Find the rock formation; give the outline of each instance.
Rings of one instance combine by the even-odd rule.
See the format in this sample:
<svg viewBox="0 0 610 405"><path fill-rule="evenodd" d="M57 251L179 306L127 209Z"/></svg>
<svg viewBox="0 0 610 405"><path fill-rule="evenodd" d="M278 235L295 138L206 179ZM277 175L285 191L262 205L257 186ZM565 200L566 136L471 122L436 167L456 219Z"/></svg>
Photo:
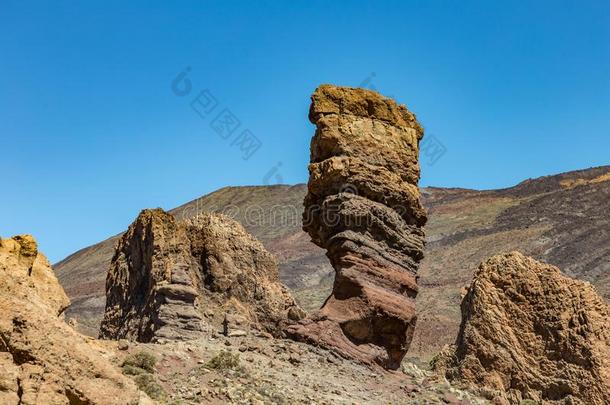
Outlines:
<svg viewBox="0 0 610 405"><path fill-rule="evenodd" d="M0 402L7 405L106 404L147 404L152 402L135 385L107 360L101 348L95 346L91 339L81 336L65 323L59 316L70 303L54 275L46 258L38 252L36 243L31 236L27 235L0 240Z"/></svg>
<svg viewBox="0 0 610 405"><path fill-rule="evenodd" d="M502 397L515 404L524 399L531 399L537 403L586 404L610 404L610 308L589 283L572 279L562 274L558 268L536 261L517 252L492 257L480 266L462 303L462 322L453 355L442 359L438 368L445 369L448 378L499 392Z"/></svg>
<svg viewBox="0 0 610 405"><path fill-rule="evenodd" d="M415 300L417 294L416 271L423 256L426 213L421 204L418 183L420 173L418 161L419 143L423 136L423 130L412 113L392 100L368 90L322 85L313 93L309 119L318 127L311 143L308 192L305 198L304 229L316 244L325 249L336 274L332 293L318 313L287 330L294 338L334 349L343 356L389 368L397 368L409 347L416 321Z"/></svg>
<svg viewBox="0 0 610 405"><path fill-rule="evenodd" d="M199 337L207 325L218 327L227 318L243 320L243 324L277 333L280 324L290 317L299 317L300 310L285 287L279 283L278 269L275 260L256 239L247 233L236 221L219 214L203 214L184 222L179 222L171 215L160 209L143 211L119 241L107 277L107 297L106 310L100 333L100 337L111 339L127 338L144 342L166 339L187 339Z"/></svg>
<svg viewBox="0 0 610 405"><path fill-rule="evenodd" d="M188 271L191 265L190 242L187 237L185 228L178 225L173 216L159 209L143 211L119 241L107 275L106 286L107 297L105 314L101 326L100 337L111 339L127 338L149 343L154 337L181 338L193 337L203 329L201 314L194 308L197 295L195 274Z"/></svg>

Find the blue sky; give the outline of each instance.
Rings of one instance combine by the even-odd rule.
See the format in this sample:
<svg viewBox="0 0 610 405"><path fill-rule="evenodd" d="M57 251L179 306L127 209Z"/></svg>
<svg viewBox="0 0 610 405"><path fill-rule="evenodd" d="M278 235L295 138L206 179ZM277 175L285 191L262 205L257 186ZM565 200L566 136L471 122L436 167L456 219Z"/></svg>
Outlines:
<svg viewBox="0 0 610 405"><path fill-rule="evenodd" d="M432 164L428 159L422 163L422 185L494 188L510 186L527 178L610 163L610 3L606 1L461 2L439 1L266 1L120 2L36 2L3 0L0 6L0 156L4 173L0 198L0 236L32 232L52 261L124 229L143 207L170 208L227 185L251 185L269 182L299 183L307 180L308 145L314 129L307 119L310 93L321 83L371 87L395 98L416 113L436 146L447 151ZM227 108L241 124L226 141L214 129L213 118ZM190 107L191 101L205 89L215 100L216 109L203 118ZM246 128L262 145L245 161L237 138ZM188 66L191 92L181 97L172 92L172 81Z"/></svg>

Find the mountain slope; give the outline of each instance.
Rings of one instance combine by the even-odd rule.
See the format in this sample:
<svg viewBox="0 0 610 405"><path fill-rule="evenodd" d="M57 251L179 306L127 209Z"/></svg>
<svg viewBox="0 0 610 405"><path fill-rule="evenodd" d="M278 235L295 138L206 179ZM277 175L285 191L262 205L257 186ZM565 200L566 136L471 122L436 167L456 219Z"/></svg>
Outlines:
<svg viewBox="0 0 610 405"><path fill-rule="evenodd" d="M408 356L427 360L444 344L454 341L459 325L460 289L469 283L473 272L481 261L493 255L514 250L560 267L567 275L592 282L606 300L610 300L610 219L607 214L610 198L610 166L528 180L509 189L482 191L459 189L427 188L423 190L423 200L430 217L426 230L428 242L426 256L420 269L419 319L415 337ZM287 186L227 187L177 208L171 212L180 218L193 216L202 211L217 211L230 214L263 242L268 249L279 258L281 280L290 287L301 304L308 310L316 309L327 296L333 281L332 270L322 250L311 243L300 227L303 198L306 192L305 185ZM79 251L54 266L56 271L73 304L66 314L79 320L81 330L95 335L103 311L105 275L117 236Z"/></svg>

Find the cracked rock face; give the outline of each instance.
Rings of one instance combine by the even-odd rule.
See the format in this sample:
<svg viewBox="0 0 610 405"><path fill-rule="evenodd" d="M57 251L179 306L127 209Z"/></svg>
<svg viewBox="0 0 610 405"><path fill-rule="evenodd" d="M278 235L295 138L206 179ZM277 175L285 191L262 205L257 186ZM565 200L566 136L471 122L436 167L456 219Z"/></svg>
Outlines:
<svg viewBox="0 0 610 405"><path fill-rule="evenodd" d="M446 353L439 368L444 369L449 378L500 392L510 403L519 403L524 399L530 399L538 403L577 404L606 404L610 402L610 308L589 283L568 278L556 267L536 261L517 252L493 257L481 264L462 303L462 323L454 352Z"/></svg>
<svg viewBox="0 0 610 405"><path fill-rule="evenodd" d="M334 349L343 356L393 369L398 367L409 346L416 322L415 299L417 292L416 276L418 265L423 256L426 213L421 204L418 183L420 172L418 161L419 143L423 136L423 131L415 116L402 105L369 90L322 85L313 94L309 117L317 128L311 143L308 190L305 200L304 229L318 246L325 248L336 275L332 293L318 313L287 330L294 338Z"/></svg>
<svg viewBox="0 0 610 405"><path fill-rule="evenodd" d="M208 326L219 328L227 317L241 319L242 326L265 330L277 335L281 324L292 314L301 312L286 288L279 283L278 269L274 257L236 222L221 214L203 214L191 220L179 222L171 215L160 209L143 211L120 240L116 249L106 281L107 301L105 315L101 326L100 337L108 339L126 338L143 342L164 340L183 340L195 338L206 332Z"/></svg>
<svg viewBox="0 0 610 405"><path fill-rule="evenodd" d="M38 252L36 243L30 235L24 235L0 240L0 402L7 405L112 404L151 404L150 399L138 390L134 383L107 360L109 356L102 347L97 347L94 341L79 334L64 322L61 315L70 302L57 280L45 256Z"/></svg>

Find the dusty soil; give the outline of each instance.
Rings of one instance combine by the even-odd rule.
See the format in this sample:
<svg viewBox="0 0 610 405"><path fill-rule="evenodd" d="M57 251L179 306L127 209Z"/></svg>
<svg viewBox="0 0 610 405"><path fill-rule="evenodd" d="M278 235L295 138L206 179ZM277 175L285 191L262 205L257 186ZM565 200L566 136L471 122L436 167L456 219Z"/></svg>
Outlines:
<svg viewBox="0 0 610 405"><path fill-rule="evenodd" d="M226 403L249 404L480 404L489 402L453 387L443 378L421 369L410 363L403 364L403 370L390 372L357 364L339 357L327 351L296 342L259 336L227 337L219 334L193 341L152 344L104 342L115 348L117 355L113 360L119 367L128 356L144 351L157 357L154 375L165 392L159 402L174 404L222 404ZM222 352L229 352L239 357L238 364L213 368L208 363ZM128 346L127 350L117 350L118 345Z"/></svg>

